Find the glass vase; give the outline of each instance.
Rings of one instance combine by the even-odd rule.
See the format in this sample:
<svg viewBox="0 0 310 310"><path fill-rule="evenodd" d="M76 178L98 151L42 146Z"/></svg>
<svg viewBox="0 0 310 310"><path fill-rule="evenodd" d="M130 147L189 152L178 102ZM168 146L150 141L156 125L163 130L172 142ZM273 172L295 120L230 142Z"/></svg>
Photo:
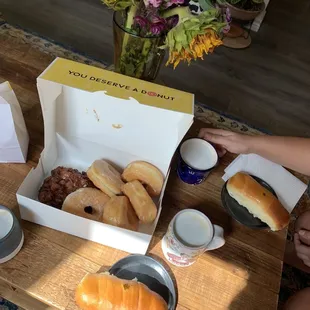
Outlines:
<svg viewBox="0 0 310 310"><path fill-rule="evenodd" d="M125 18L125 12L115 10L113 20L114 48L114 58L115 72L117 72L129 76L150 81L154 80L157 76L164 57L165 50L158 48L164 44L165 36L157 37L142 37L133 34L127 31L124 26Z"/></svg>

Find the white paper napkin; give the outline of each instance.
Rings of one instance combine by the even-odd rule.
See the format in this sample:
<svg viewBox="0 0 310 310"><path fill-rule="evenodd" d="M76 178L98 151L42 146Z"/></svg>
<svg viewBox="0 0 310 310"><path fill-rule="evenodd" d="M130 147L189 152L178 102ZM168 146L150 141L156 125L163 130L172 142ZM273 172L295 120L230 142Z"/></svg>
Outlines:
<svg viewBox="0 0 310 310"><path fill-rule="evenodd" d="M225 175L222 177L225 182L236 173L242 171L258 177L262 179L272 187L276 193L280 201L287 210L291 212L307 188L307 185L305 184L280 165L276 164L275 163L255 154L251 154L247 155L239 155L225 170Z"/></svg>
<svg viewBox="0 0 310 310"><path fill-rule="evenodd" d="M29 139L28 133L26 127L21 108L13 90L8 82L0 83L0 163L24 163L26 162Z"/></svg>

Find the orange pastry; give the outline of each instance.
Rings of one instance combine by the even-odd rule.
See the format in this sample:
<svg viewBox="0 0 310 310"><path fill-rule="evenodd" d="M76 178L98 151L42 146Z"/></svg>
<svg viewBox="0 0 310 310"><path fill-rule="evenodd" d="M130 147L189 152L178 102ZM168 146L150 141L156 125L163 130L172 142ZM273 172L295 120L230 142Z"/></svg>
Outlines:
<svg viewBox="0 0 310 310"><path fill-rule="evenodd" d="M131 230L137 231L138 227L139 221L133 208L129 200L126 196L113 196L105 205L103 211L103 215L102 220L103 222L111 225L120 227Z"/></svg>
<svg viewBox="0 0 310 310"><path fill-rule="evenodd" d="M138 180L134 180L123 185L122 190L124 194L128 197L137 215L141 222L146 223L150 223L154 221L156 217L157 213L157 209L152 199L147 192L143 186Z"/></svg>
<svg viewBox="0 0 310 310"><path fill-rule="evenodd" d="M87 176L94 184L97 187L109 196L112 197L112 196L121 194L121 188L124 183L121 179L121 175L114 167L104 160L96 160L87 171Z"/></svg>
<svg viewBox="0 0 310 310"><path fill-rule="evenodd" d="M134 161L127 166L123 172L122 177L125 181L129 182L134 180L138 180L147 185L146 189L150 195L155 196L159 195L163 186L164 181L164 177L162 173L158 168L151 164L147 162L143 161Z"/></svg>
<svg viewBox="0 0 310 310"><path fill-rule="evenodd" d="M162 310L168 310L167 304L161 296L151 290L144 284L134 280L123 280L107 273L103 273L99 274L87 274L79 284L76 290L75 300L80 309L85 310Z"/></svg>

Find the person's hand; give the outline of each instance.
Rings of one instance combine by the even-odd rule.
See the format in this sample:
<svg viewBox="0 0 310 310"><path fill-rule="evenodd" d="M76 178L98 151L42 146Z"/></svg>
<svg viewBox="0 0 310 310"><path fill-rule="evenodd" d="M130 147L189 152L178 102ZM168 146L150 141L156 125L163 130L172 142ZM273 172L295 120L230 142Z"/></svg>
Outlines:
<svg viewBox="0 0 310 310"><path fill-rule="evenodd" d="M310 231L306 230L301 230L297 233L295 233L294 238L294 243L297 256L301 259L306 266L310 267Z"/></svg>
<svg viewBox="0 0 310 310"><path fill-rule="evenodd" d="M247 135L235 133L233 132L220 129L206 128L202 128L200 131L198 136L214 144L220 158L228 151L235 154L248 154L250 151L250 141L254 138Z"/></svg>

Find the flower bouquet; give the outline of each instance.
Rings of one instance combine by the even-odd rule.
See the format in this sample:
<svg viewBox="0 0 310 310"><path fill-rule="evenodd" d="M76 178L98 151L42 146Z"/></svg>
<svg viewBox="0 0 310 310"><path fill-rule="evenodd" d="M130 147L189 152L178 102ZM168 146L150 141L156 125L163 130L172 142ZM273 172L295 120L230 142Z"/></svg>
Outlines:
<svg viewBox="0 0 310 310"><path fill-rule="evenodd" d="M192 60L203 59L204 54L210 53L218 46L222 44L221 37L222 33L229 30L229 13L224 9L215 6L211 0L199 0L199 5L203 11L198 15L191 12L188 0L102 0L108 7L115 10L113 27L114 33L115 55L115 70L120 73L138 78L149 80L155 79L167 48L169 52L169 57L166 65L172 64L174 68L182 61L186 61L189 65Z"/></svg>

